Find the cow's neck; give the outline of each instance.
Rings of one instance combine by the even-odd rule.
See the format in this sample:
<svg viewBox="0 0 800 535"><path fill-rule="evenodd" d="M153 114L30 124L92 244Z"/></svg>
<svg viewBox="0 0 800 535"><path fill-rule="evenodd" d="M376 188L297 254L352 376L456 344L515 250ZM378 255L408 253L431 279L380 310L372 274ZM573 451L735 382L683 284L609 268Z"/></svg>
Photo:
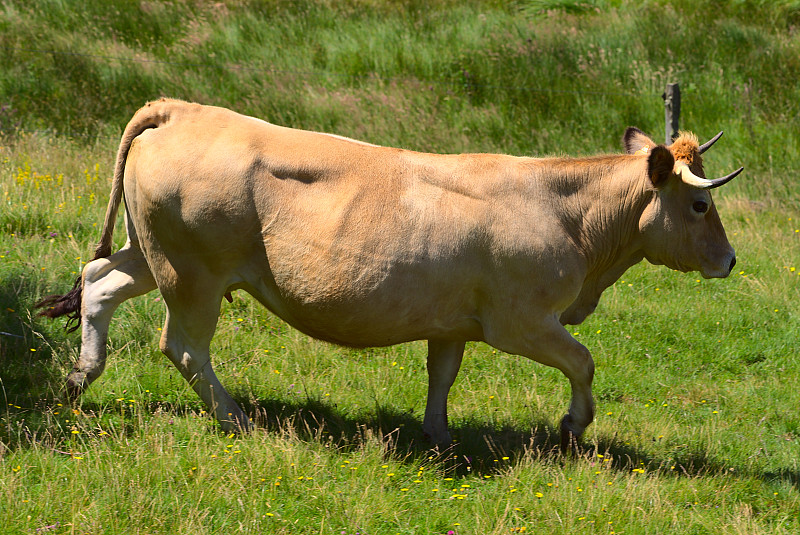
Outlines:
<svg viewBox="0 0 800 535"><path fill-rule="evenodd" d="M639 231L639 220L646 206L652 199L652 190L646 187L646 175L631 168L630 159L598 160L599 165L588 174L582 165L575 176L577 192L565 211L565 224L586 262L587 272L581 292L576 300L561 316L563 323L578 324L593 312L603 291L619 279L626 270L644 258Z"/></svg>

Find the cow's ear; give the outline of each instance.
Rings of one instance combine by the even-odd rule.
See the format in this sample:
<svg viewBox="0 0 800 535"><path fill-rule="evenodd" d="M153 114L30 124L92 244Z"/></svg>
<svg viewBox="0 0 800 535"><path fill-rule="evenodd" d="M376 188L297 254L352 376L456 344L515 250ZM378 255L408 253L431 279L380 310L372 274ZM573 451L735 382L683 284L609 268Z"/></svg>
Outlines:
<svg viewBox="0 0 800 535"><path fill-rule="evenodd" d="M648 164L648 175L653 185L657 188L659 188L665 185L673 172L675 161L671 151L662 145L659 145L649 151Z"/></svg>
<svg viewBox="0 0 800 535"><path fill-rule="evenodd" d="M625 132L622 140L624 148L628 154L633 154L637 153L646 154L657 145L641 130L635 127L629 127Z"/></svg>

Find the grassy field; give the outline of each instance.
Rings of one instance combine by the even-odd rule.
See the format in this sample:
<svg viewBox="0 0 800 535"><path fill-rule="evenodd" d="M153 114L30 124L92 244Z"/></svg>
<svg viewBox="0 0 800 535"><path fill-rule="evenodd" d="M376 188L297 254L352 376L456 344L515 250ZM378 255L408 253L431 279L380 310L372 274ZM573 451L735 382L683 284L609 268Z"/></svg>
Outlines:
<svg viewBox="0 0 800 535"><path fill-rule="evenodd" d="M132 2L9 0L0 5L0 448L0 523L3 533L157 534L250 533L386 534L615 533L800 534L800 278L800 129L800 4L793 1L623 1L435 2L345 1ZM572 332L595 354L597 416L576 459L557 455L557 427L569 401L569 385L560 372L472 343L449 400L456 444L447 451L429 451L420 431L427 383L424 342L358 352L321 343L297 333L240 292L224 304L212 348L217 374L259 426L248 436L224 435L157 346L165 311L157 291L128 302L114 315L107 371L73 407L62 398L62 381L78 354L80 335L34 316L33 304L42 294L67 291L98 240L118 136L132 113L146 101L163 95L222 105L284 125L334 132L376 143L437 152L486 151L536 155L618 152L623 129L633 124L663 139L663 85L681 82L683 126L705 139L724 128L725 136L705 158L708 175L722 175L743 164L746 173L714 194L739 263L730 278L710 281L641 263L606 292L596 313Z"/></svg>

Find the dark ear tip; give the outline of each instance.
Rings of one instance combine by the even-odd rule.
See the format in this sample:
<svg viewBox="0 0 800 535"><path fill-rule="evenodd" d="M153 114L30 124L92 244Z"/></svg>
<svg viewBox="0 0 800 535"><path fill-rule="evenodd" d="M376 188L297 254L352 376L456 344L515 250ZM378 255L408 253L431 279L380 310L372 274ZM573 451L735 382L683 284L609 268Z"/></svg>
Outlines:
<svg viewBox="0 0 800 535"><path fill-rule="evenodd" d="M630 126L626 129L622 139L622 143L625 150L628 154L632 154L638 150L645 146L649 147L655 145L643 131L638 128Z"/></svg>
<svg viewBox="0 0 800 535"><path fill-rule="evenodd" d="M623 135L623 142L626 142L636 135L640 135L647 136L644 132L638 128L633 126L628 126Z"/></svg>

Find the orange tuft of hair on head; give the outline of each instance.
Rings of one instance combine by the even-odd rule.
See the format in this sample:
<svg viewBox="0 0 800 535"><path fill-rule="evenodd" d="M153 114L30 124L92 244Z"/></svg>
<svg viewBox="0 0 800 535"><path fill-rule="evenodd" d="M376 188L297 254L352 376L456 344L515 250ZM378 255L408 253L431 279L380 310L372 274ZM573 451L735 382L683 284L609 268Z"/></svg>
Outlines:
<svg viewBox="0 0 800 535"><path fill-rule="evenodd" d="M676 160L682 161L691 167L696 162L700 165L701 159L699 152L699 144L696 135L690 132L682 131L669 148L672 152Z"/></svg>

